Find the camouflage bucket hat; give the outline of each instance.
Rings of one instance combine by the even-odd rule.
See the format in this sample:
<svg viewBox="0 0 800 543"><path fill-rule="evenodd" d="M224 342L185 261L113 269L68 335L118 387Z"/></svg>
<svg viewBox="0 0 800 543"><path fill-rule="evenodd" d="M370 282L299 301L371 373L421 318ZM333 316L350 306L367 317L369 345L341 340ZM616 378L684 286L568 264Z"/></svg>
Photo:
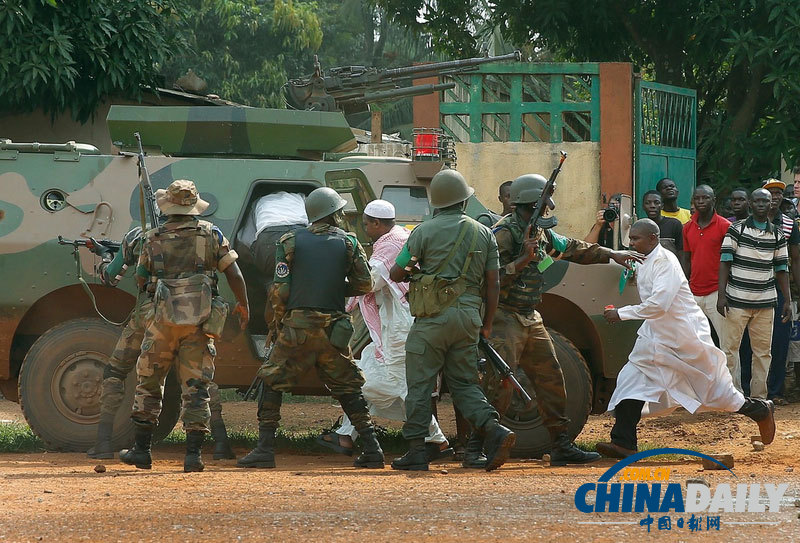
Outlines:
<svg viewBox="0 0 800 543"><path fill-rule="evenodd" d="M209 203L199 198L195 185L192 181L183 179L173 181L166 189L158 189L155 193L156 202L160 210L167 215L199 215L209 207Z"/></svg>

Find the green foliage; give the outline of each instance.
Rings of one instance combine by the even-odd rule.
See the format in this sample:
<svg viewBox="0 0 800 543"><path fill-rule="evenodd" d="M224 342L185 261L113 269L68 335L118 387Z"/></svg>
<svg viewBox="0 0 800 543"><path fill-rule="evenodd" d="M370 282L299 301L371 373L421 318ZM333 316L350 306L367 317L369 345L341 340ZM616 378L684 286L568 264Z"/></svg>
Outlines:
<svg viewBox="0 0 800 543"><path fill-rule="evenodd" d="M34 452L44 450L44 445L25 423L13 423L0 423L0 452Z"/></svg>
<svg viewBox="0 0 800 543"><path fill-rule="evenodd" d="M506 0L459 2L452 0L377 0L401 25L431 33L438 48L450 52L475 52L478 47L478 33L464 30L477 28L486 20L497 26L514 43L552 52L558 60L581 61L625 61L634 63L646 79L693 88L698 92L698 182L712 182L722 191L742 182L763 178L779 165L781 153L794 163L800 158L800 3L775 0Z"/></svg>
<svg viewBox="0 0 800 543"><path fill-rule="evenodd" d="M40 107L54 115L70 109L73 118L84 121L90 117L99 101L108 95L119 94L138 97L142 85L155 85L159 65L167 59L174 48L181 46L180 39L171 31L174 25L176 0L94 0L87 2L44 0L4 0L0 6L0 102L5 110L28 111Z"/></svg>
<svg viewBox="0 0 800 543"><path fill-rule="evenodd" d="M213 92L228 100L261 107L284 107L280 89L289 77L294 77L303 65L309 61L322 42L322 32L314 4L285 0L266 2L255 0L184 0L181 10L182 23L176 30L184 35L189 47L165 64L162 71L169 84L191 69L208 83L208 92Z"/></svg>

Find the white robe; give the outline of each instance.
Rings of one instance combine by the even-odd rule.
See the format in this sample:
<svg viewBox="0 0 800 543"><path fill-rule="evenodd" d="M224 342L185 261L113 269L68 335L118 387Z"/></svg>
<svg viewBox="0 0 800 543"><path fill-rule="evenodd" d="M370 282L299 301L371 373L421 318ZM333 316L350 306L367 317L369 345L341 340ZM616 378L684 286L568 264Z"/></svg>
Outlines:
<svg viewBox="0 0 800 543"><path fill-rule="evenodd" d="M708 410L737 411L744 403L744 396L735 389L727 367L725 354L713 344L707 319L695 301L676 256L661 246L657 246L636 270L637 284L642 304L623 307L617 311L622 320L645 319L639 330L637 340L627 362L618 375L616 388L609 403L609 412L623 399L635 399L644 401L643 416L663 414L681 406L691 413Z"/></svg>

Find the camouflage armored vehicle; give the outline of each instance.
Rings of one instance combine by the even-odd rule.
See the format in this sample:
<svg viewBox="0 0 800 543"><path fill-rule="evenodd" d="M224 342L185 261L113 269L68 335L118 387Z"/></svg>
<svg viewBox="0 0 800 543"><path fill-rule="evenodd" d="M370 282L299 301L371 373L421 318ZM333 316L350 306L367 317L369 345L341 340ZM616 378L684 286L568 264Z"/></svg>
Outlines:
<svg viewBox="0 0 800 543"><path fill-rule="evenodd" d="M431 215L426 193L430 179L444 164L426 152L427 161L356 156L324 161L325 154L347 152L355 147L354 135L340 112L266 110L231 107L150 107L114 106L107 117L113 141L123 151L117 155L102 155L93 146L76 143L50 144L0 142L0 264L4 285L0 295L0 390L7 399L18 401L32 429L52 449L85 451L94 441L103 368L121 329L100 317L96 309L110 321L123 322L134 304L134 282L129 276L116 288L104 287L94 273L99 259L87 250L77 250L74 261L68 248L58 244L57 237L119 240L139 219L139 195L136 157L125 151L134 147L134 132L140 132L148 152L148 166L154 188L162 188L180 177L194 180L203 198L212 204L205 213L233 242L256 198L281 189L306 193L323 184L333 187L350 202L345 210L350 227L368 247L360 219L365 204L378 196L395 203L400 224L412 226ZM568 385L572 438L580 432L591 409L603 410L617 373L627 356L637 326L618 325L612 334L601 318L605 303L625 304L637 298L633 286L620 297L616 291L621 269L617 265L577 266L559 262L548 270L542 313L552 331ZM264 297L259 278L246 271L254 321L246 332L236 334L234 322L218 345L216 381L221 387L247 388L256 372L266 327L261 319ZM548 450L548 440L535 407L526 411L521 404L511 411L507 424L519 432L517 455L536 455ZM178 419L179 399L168 391L158 434L164 436ZM116 422L116 446L126 445L133 435L128 413L121 409ZM294 392L301 394L327 394L313 373ZM474 200L468 210L474 215L486 209ZM134 390L132 374L125 386L130 400ZM223 279L220 291L230 300L234 299ZM79 275L89 284L84 289Z"/></svg>

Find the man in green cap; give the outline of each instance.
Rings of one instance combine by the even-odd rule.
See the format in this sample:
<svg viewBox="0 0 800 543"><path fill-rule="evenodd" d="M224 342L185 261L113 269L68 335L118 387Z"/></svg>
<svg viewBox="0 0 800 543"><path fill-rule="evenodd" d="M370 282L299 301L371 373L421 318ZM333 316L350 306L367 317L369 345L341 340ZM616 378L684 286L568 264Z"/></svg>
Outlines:
<svg viewBox="0 0 800 543"><path fill-rule="evenodd" d="M428 463L425 442L431 417L431 397L438 375L442 370L456 406L483 438L488 458L485 469L489 471L497 468L506 461L515 442L515 434L498 423L499 415L488 402L479 385L477 366L477 343L479 334L489 338L498 299L498 263L497 246L490 229L465 215L466 202L474 192L462 175L454 170L443 170L435 175L430 185L430 202L437 210L435 216L414 229L391 270L392 281L404 281L412 271L409 295L410 310L415 319L406 342L406 371L408 390L406 401L406 421L403 428L404 437L411 443L408 453L392 462L392 468L400 470L428 470ZM483 320L480 312L482 303L486 306Z"/></svg>
<svg viewBox="0 0 800 543"><path fill-rule="evenodd" d="M331 188L323 187L311 192L305 201L306 213L312 225L283 234L276 251L274 281L268 293L274 316L270 329L278 333L274 351L258 372L264 384L258 408L259 440L256 448L237 462L241 467L275 468L274 440L279 421L283 392L289 392L300 377L313 366L322 381L337 400L359 434L363 445L362 453L354 460L354 466L364 468L384 468L384 457L361 390L365 380L352 358L349 344L353 331L350 317L345 311L346 297L368 294L372 289L372 280L364 251L355 236L337 228L346 201Z"/></svg>
<svg viewBox="0 0 800 543"><path fill-rule="evenodd" d="M555 258L581 264L606 263L612 260L628 268L630 260L641 260L640 254L624 251L614 251L596 244L563 237L549 228L555 222L554 218L545 219L534 229L530 223L537 202L544 197L549 210L556 208L549 194L543 194L547 181L542 175L527 174L514 179L510 191L514 212L500 221L494 229L499 251L500 269L500 285L499 308L494 318L490 342L514 371L520 365L533 384L540 414L551 438L551 466L590 462L600 458L600 454L581 451L572 443L567 434L566 395L563 374L557 358L552 340L535 306L541 301L543 283L542 274ZM514 389L502 385L497 374L489 364L483 385L488 398L501 415L509 409ZM465 467L482 467L486 462L481 451L481 435L473 434L468 443L464 463Z"/></svg>
<svg viewBox="0 0 800 543"><path fill-rule="evenodd" d="M196 472L204 470L200 448L209 429L209 386L214 375L215 337L220 337L227 312L227 304L217 294L217 271L224 273L237 300L235 312L244 328L249 318L249 307L244 279L236 263L237 253L229 249L229 242L215 225L197 218L210 205L199 197L194 182L181 179L155 192L157 205L167 217L165 224L146 232L135 276L140 287L145 287L152 300L152 314L146 317L147 326L137 364L137 388L131 417L135 425L135 446L120 453L120 460L141 469L150 469L152 464L150 450L153 430L160 413L165 380L172 364L177 360L177 372L182 392L182 418L187 435L184 472Z"/></svg>

